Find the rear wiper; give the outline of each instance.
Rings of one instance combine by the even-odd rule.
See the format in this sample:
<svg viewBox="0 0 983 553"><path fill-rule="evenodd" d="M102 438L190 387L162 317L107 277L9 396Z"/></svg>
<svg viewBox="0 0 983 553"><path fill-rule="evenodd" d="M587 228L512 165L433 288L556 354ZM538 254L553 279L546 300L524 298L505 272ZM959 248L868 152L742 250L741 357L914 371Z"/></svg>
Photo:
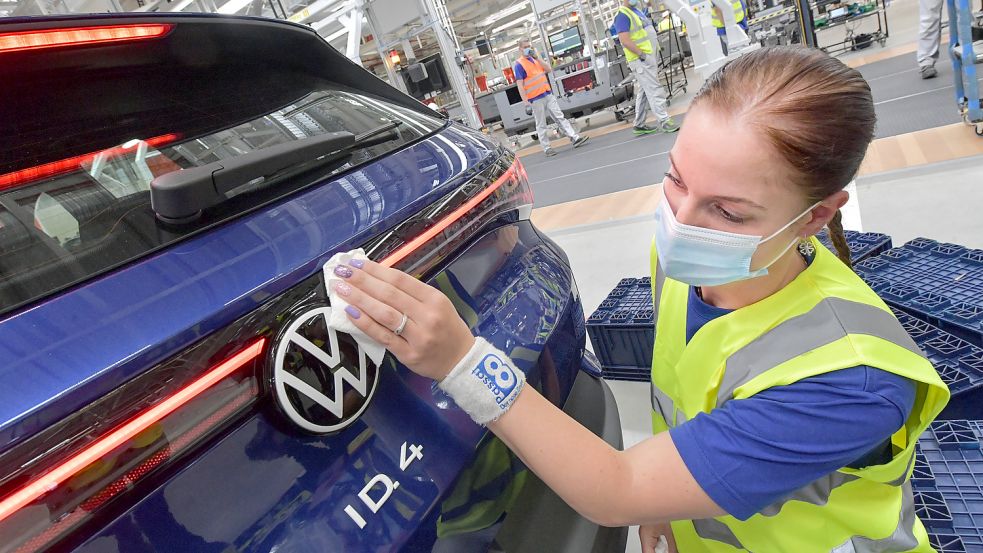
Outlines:
<svg viewBox="0 0 983 553"><path fill-rule="evenodd" d="M160 220L173 224L184 224L197 220L205 209L218 205L242 192L244 186L251 185L251 190L273 181L270 177L289 170L310 170L337 162L351 155L352 151L397 139L400 135L395 131L403 122L393 121L358 135L343 131L315 136L250 152L234 158L162 175L151 182L151 206Z"/></svg>

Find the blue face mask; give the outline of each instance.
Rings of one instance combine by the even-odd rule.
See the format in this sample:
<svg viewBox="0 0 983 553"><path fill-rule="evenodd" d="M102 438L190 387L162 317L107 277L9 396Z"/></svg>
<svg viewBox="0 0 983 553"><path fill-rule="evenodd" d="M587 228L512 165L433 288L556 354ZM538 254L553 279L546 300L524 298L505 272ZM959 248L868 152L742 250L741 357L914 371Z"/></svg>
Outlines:
<svg viewBox="0 0 983 553"><path fill-rule="evenodd" d="M639 3L640 5L640 0L629 0L629 5L632 7L638 7Z"/></svg>
<svg viewBox="0 0 983 553"><path fill-rule="evenodd" d="M778 235L811 211L818 203L813 205L797 217L768 237L738 234L682 224L677 221L667 201L664 197L655 214L657 229L655 237L660 265L667 277L694 286L717 286L766 275L769 267L786 253L798 240L793 240L772 260L759 269L751 270L751 260L760 245Z"/></svg>
<svg viewBox="0 0 983 553"><path fill-rule="evenodd" d="M528 47L524 49L524 54L527 56L533 56L534 52L534 50L530 47Z"/></svg>

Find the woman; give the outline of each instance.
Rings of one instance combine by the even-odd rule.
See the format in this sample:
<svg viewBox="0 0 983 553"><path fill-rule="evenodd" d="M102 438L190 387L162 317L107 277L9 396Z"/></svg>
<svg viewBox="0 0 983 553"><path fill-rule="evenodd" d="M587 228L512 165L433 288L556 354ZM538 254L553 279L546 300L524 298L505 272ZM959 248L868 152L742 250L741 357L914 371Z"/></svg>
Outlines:
<svg viewBox="0 0 983 553"><path fill-rule="evenodd" d="M412 371L435 379L473 419L486 425L556 492L583 515L603 525L639 525L644 552L651 553L663 534L679 552L846 552L931 551L924 528L914 516L909 480L917 438L948 400L948 390L885 305L851 269L838 211L849 198L843 188L854 178L873 135L875 118L870 89L859 73L817 50L766 47L735 60L712 76L692 103L685 125L671 153L671 169L665 176L652 255L653 287L658 313L652 379L654 437L625 451L615 451L538 394L504 356L480 338L474 339L443 294L402 273L364 262L337 289L354 306L348 313L358 327L381 342ZM825 225L830 229L839 259L812 238Z"/></svg>

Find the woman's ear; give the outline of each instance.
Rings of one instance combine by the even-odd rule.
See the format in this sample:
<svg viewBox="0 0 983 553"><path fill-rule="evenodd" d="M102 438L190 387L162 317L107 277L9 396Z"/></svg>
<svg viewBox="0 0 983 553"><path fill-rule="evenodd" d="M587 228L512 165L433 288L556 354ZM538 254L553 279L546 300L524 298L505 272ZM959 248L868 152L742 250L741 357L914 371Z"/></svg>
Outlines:
<svg viewBox="0 0 983 553"><path fill-rule="evenodd" d="M822 201L811 210L812 217L801 230L801 236L806 237L816 234L831 220L838 210L846 204L849 198L849 192L842 190L832 194Z"/></svg>

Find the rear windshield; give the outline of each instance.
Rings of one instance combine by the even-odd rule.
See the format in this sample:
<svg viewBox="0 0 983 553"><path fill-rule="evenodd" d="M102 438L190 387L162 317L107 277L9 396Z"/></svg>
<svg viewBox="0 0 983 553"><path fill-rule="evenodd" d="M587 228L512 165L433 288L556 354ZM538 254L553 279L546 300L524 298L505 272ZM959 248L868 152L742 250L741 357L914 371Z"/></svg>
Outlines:
<svg viewBox="0 0 983 553"><path fill-rule="evenodd" d="M267 201L291 193L328 175L346 171L440 129L445 121L377 97L322 82L285 103L282 89L265 96L258 82L249 98L229 98L221 110L212 97L206 107L190 105L170 106L174 132L161 132L160 117L151 118L157 123L143 136L116 136L114 142L82 154L52 155L50 141L45 152L50 160L37 165L37 156L15 159L0 172L0 314L141 256L209 226L246 212ZM335 131L363 133L395 121L401 122L394 140L361 148L336 164L286 178L281 182L265 180L260 191L245 185L234 200L207 212L195 223L176 227L158 222L150 205L150 182L164 174L238 156L253 151ZM20 144L23 153L35 150L35 144ZM242 123L241 113L255 114Z"/></svg>

